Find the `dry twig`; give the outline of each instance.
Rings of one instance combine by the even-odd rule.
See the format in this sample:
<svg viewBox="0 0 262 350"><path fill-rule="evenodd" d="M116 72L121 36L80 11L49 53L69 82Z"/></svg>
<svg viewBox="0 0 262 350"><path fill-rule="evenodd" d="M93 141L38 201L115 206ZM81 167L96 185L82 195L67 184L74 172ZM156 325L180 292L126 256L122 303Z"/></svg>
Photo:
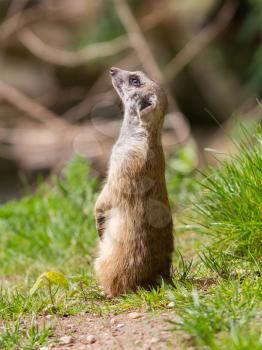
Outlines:
<svg viewBox="0 0 262 350"><path fill-rule="evenodd" d="M25 7L29 1L30 0L12 0L8 8L6 16L7 18L10 17L24 9Z"/></svg>
<svg viewBox="0 0 262 350"><path fill-rule="evenodd" d="M35 34L30 30L26 28L19 33L18 36L21 43L33 54L40 59L55 65L59 65L73 67L84 64L95 59L115 55L131 47L127 35L122 35L112 40L88 45L77 52L74 52L53 47L45 43ZM162 10L162 13L158 7L153 12L141 19L141 25L146 30L150 30L160 22L166 16L166 12Z"/></svg>
<svg viewBox="0 0 262 350"><path fill-rule="evenodd" d="M16 34L25 27L40 20L48 19L49 20L68 19L70 16L70 12L66 11L65 7L58 6L54 9L46 8L40 5L32 7L20 12L16 13L12 16L7 18L5 21L0 24L0 42L7 42L10 38L12 36Z"/></svg>
<svg viewBox="0 0 262 350"><path fill-rule="evenodd" d="M185 46L167 65L164 70L164 74L167 80L169 81L179 74L183 68L191 62L197 54L198 54L216 38L226 27L230 22L235 13L237 6L236 1L229 1L222 7L215 20L202 30L188 42Z"/></svg>
<svg viewBox="0 0 262 350"><path fill-rule="evenodd" d="M29 97L25 95L20 91L6 83L0 80L0 97L2 98L14 106L19 110L25 113L33 119L45 124L49 127L56 128L63 128L68 127L69 124L61 119L55 114L46 108Z"/></svg>
<svg viewBox="0 0 262 350"><path fill-rule="evenodd" d="M73 67L87 63L89 61L99 58L114 55L128 48L129 46L126 36L120 36L113 40L89 45L81 50L77 52L72 52L56 48L46 44L37 36L33 32L28 29L24 29L18 36L23 45L33 54L40 59L52 64L65 66L69 67Z"/></svg>
<svg viewBox="0 0 262 350"><path fill-rule="evenodd" d="M75 152L83 154L96 165L98 171L105 171L107 161L114 141L119 131L120 126L119 121L101 120L94 122L89 122L77 128L69 127L64 133L64 129L39 127L27 128L8 128L0 127L0 152L4 151L5 157L12 158L22 165L24 169L33 170L31 169L47 168L59 170L61 165L72 156ZM174 137L170 130L164 130L163 137L163 143L165 150L169 153L173 151L177 145L174 141Z"/></svg>
<svg viewBox="0 0 262 350"><path fill-rule="evenodd" d="M130 42L132 46L135 50L138 57L141 63L144 67L148 74L152 76L161 83L165 83L161 72L158 66L146 41L140 28L129 7L125 0L114 0L115 6L119 17L127 31Z"/></svg>
<svg viewBox="0 0 262 350"><path fill-rule="evenodd" d="M148 74L153 77L159 82L164 85L168 94L169 103L173 112L178 109L175 100L172 95L169 88L166 84L165 79L159 67L143 34L139 26L126 1L127 0L114 0L114 2L118 15L126 29L131 44L135 50L138 57L141 63ZM169 116L170 120L175 132L177 139L180 143L185 142L191 137L190 133L190 129L188 124L184 116L180 113L174 113L173 116Z"/></svg>

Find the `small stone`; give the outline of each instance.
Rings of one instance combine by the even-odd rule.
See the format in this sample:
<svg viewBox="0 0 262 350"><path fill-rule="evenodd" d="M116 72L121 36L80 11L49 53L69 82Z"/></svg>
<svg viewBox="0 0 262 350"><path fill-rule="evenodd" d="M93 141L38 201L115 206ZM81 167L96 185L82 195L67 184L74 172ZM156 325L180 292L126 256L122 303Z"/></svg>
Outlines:
<svg viewBox="0 0 262 350"><path fill-rule="evenodd" d="M159 339L156 337L152 337L151 340L151 344L155 344L159 342Z"/></svg>
<svg viewBox="0 0 262 350"><path fill-rule="evenodd" d="M116 327L118 329L119 329L125 326L126 325L119 323L121 324L117 324Z"/></svg>
<svg viewBox="0 0 262 350"><path fill-rule="evenodd" d="M112 325L115 325L116 323L116 319L112 318L110 321L111 326Z"/></svg>
<svg viewBox="0 0 262 350"><path fill-rule="evenodd" d="M46 346L42 346L44 347L39 348L39 350L50 350L50 348Z"/></svg>
<svg viewBox="0 0 262 350"><path fill-rule="evenodd" d="M49 346L51 349L56 347L57 345L57 343L52 343L50 344L49 345Z"/></svg>
<svg viewBox="0 0 262 350"><path fill-rule="evenodd" d="M152 350L152 349L151 345L146 345L144 349L147 350Z"/></svg>
<svg viewBox="0 0 262 350"><path fill-rule="evenodd" d="M53 315L49 314L48 313L45 317L47 320L48 318L48 320L53 318Z"/></svg>
<svg viewBox="0 0 262 350"><path fill-rule="evenodd" d="M67 332L69 333L73 333L77 332L77 329L76 329L74 324L69 324L65 326Z"/></svg>
<svg viewBox="0 0 262 350"><path fill-rule="evenodd" d="M138 312L132 312L128 314L129 317L133 319L137 319L142 317L144 315L142 313Z"/></svg>
<svg viewBox="0 0 262 350"><path fill-rule="evenodd" d="M95 336L94 335L90 335L86 337L86 340L87 344L92 344L96 342L97 340Z"/></svg>
<svg viewBox="0 0 262 350"><path fill-rule="evenodd" d="M176 305L175 304L173 301L171 302L167 305L167 308L172 308Z"/></svg>
<svg viewBox="0 0 262 350"><path fill-rule="evenodd" d="M160 332L161 336L163 336L164 339L169 333L166 331L162 331Z"/></svg>
<svg viewBox="0 0 262 350"><path fill-rule="evenodd" d="M71 344L73 341L73 337L71 336L62 336L59 340L59 344L65 345L67 344Z"/></svg>

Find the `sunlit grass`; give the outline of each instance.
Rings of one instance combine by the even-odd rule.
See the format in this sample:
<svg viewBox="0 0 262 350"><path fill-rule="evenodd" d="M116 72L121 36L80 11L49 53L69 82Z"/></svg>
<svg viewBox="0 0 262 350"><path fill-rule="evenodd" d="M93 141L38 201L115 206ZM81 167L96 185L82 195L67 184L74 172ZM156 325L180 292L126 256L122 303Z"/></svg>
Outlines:
<svg viewBox="0 0 262 350"><path fill-rule="evenodd" d="M222 161L219 167L210 170L202 182L203 192L201 198L197 200L195 205L198 211L197 222L201 224L203 233L210 235L212 240L212 250L216 252L222 252L233 258L245 258L250 260L259 259L262 255L262 127L258 124L256 130L251 134L247 134L245 129L242 127L242 142L236 144L237 150L237 154L229 157Z"/></svg>
<svg viewBox="0 0 262 350"><path fill-rule="evenodd" d="M204 189L195 183L190 171L185 174L180 173L177 178L174 170L170 164L168 175L171 198L177 192L176 199L188 204L194 196L198 213L194 212L197 223L177 227L176 250L173 259L173 283L168 284L164 282L158 288L150 290L139 289L136 293L132 293L113 299L108 299L98 285L93 272L93 262L97 239L93 215L93 206L98 190L98 182L90 176L88 166L83 158L77 157L67 166L62 179L55 178L52 186L43 184L35 193L18 201L11 202L0 208L0 276L0 321L3 325L0 336L0 349L36 349L47 341L53 326L39 323L38 318L44 320L46 314L54 314L59 317L86 312L102 316L108 313L117 314L137 309L150 313L170 312L175 322L166 325L171 329L181 331L188 336L181 339L181 348L192 346L201 349L231 349L235 350L262 349L260 326L262 312L261 247L261 178L262 155L261 148L261 127L258 127L256 134L252 136L252 145L248 137L239 147L239 154L222 163L219 169L213 169L203 181ZM50 307L50 297L45 288L41 288L32 296L29 291L38 276L46 271L60 271L64 273L69 283L69 290L55 289L55 308ZM180 179L186 177L188 194L178 188ZM184 232L186 227L192 231ZM192 164L187 169L195 168Z"/></svg>

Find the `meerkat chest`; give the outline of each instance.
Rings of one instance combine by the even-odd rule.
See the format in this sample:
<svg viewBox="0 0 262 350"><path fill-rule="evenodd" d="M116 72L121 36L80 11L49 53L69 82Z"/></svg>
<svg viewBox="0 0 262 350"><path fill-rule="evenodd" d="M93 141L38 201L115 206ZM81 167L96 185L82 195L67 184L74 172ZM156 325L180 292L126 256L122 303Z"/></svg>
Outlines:
<svg viewBox="0 0 262 350"><path fill-rule="evenodd" d="M111 155L109 167L109 175L118 176L116 177L122 176L127 172L131 175L140 171L146 166L148 160L148 156L149 148L146 142L139 142L135 140L128 140L124 141L120 140L114 147Z"/></svg>

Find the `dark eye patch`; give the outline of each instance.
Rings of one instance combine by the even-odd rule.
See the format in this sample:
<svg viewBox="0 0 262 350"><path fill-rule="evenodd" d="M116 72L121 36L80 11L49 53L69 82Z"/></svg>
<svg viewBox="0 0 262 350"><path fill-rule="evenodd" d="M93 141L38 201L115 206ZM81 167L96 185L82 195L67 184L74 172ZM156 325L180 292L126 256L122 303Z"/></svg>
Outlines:
<svg viewBox="0 0 262 350"><path fill-rule="evenodd" d="M146 108L152 105L152 101L151 101L150 97L146 96L142 98L140 102L140 109L141 111Z"/></svg>
<svg viewBox="0 0 262 350"><path fill-rule="evenodd" d="M139 87L141 86L141 82L140 78L136 75L130 75L129 78L129 84L132 86Z"/></svg>

